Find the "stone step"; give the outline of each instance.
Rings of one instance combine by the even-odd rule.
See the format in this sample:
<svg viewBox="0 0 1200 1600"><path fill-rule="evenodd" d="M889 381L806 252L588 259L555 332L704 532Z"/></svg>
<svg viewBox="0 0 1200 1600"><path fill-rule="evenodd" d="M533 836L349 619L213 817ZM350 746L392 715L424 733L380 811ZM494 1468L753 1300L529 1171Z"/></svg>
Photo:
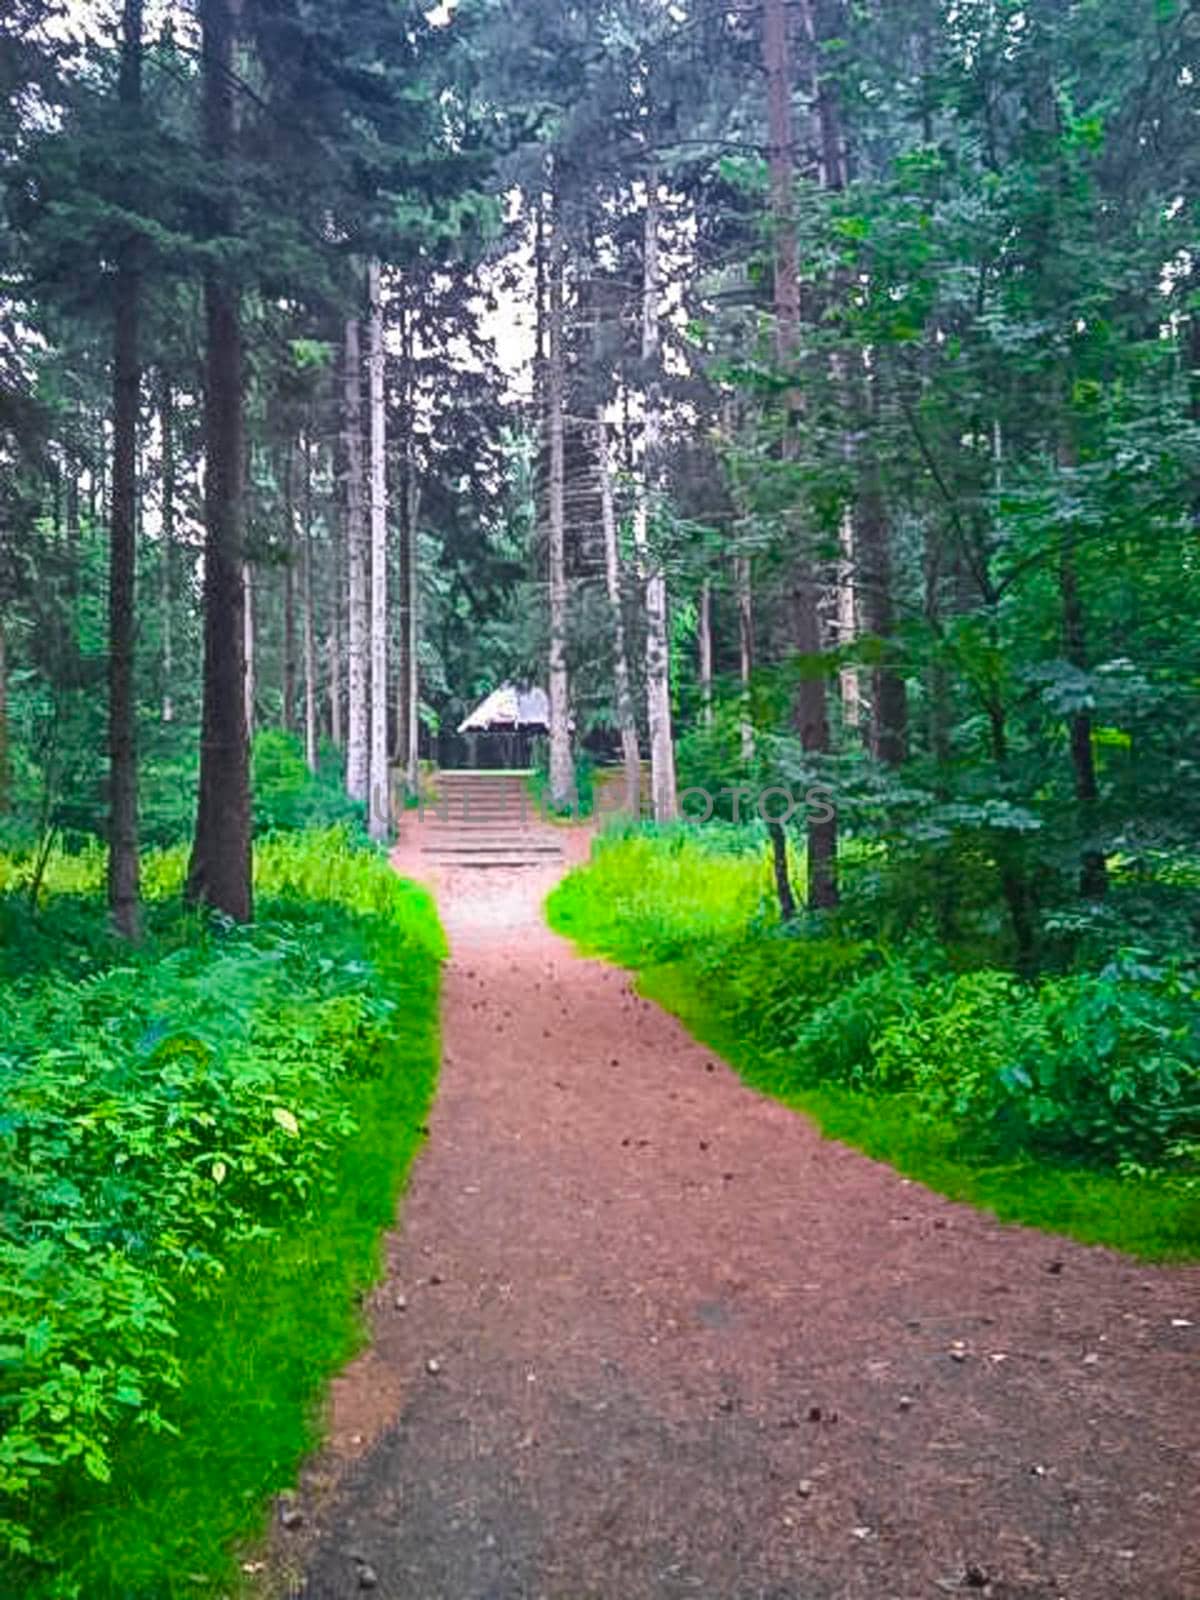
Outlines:
<svg viewBox="0 0 1200 1600"><path fill-rule="evenodd" d="M435 845L448 841L465 845L545 845L549 842L557 851L558 845L552 840L548 840L541 830L528 827L423 827L410 835L423 845Z"/></svg>
<svg viewBox="0 0 1200 1600"><path fill-rule="evenodd" d="M454 857L470 860L479 857L503 855L522 858L559 859L562 855L561 848L551 845L544 846L495 843L474 845L445 842L425 845L422 849L422 855L435 855L443 857Z"/></svg>

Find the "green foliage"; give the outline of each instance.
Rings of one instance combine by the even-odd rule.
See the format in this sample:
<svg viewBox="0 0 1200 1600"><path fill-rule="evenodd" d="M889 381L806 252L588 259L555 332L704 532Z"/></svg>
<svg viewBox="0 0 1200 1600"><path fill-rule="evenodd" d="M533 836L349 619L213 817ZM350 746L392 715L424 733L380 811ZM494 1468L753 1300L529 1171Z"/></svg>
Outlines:
<svg viewBox="0 0 1200 1600"><path fill-rule="evenodd" d="M436 969L444 950L429 900L341 831L275 838L258 849L259 923L245 929L209 924L163 906L146 945L133 952L107 943L95 890L100 854L55 860L40 918L51 927L62 899L70 931L91 917L95 926L51 976L29 970L6 991L8 1025L1 1057L0 1188L4 1226L0 1239L0 1404L5 1414L0 1460L4 1539L11 1556L47 1557L57 1537L45 1514L90 1481L107 1483L137 1435L171 1432L188 1387L190 1353L181 1339L176 1306L217 1297L241 1253L313 1226L330 1204L343 1153L361 1133L353 1110L359 1087L379 1084L397 1036L409 1039L418 1100L429 1091ZM176 903L184 860L180 851L150 866L149 884ZM391 1172L402 1170L412 1139L395 1153Z"/></svg>
<svg viewBox="0 0 1200 1600"><path fill-rule="evenodd" d="M253 786L255 830L260 833L340 826L362 828L364 823L363 806L347 797L342 780L341 760L336 751L325 748L315 774L305 764L300 738L278 730L266 730L256 735L253 745Z"/></svg>
<svg viewBox="0 0 1200 1600"><path fill-rule="evenodd" d="M588 869L569 875L552 894L549 905L554 926L595 951L637 967L669 960L690 949L719 944L737 933L766 904L770 870L760 842L741 856L716 855L717 835L709 829L692 829L684 825L663 832L648 824L607 831L597 839Z"/></svg>
<svg viewBox="0 0 1200 1600"><path fill-rule="evenodd" d="M1032 1160L1060 1174L1062 1215L1031 1214L1033 1220L1070 1227L1071 1172L1124 1173L1161 1195L1164 1231L1154 1248L1177 1249L1200 1228L1200 980L1194 967L1154 967L1131 957L1104 970L1028 982L986 965L956 971L965 953L911 938L891 944L845 931L837 919L780 927L762 912L769 879L763 861L701 847L700 838L645 828L625 836L601 837L590 863L569 876L547 902L551 923L586 948L648 971L707 1029L716 1028L756 1087L862 1126L869 1117L846 1109L845 1094L860 1098L903 1131L906 1170L923 1169L919 1128L934 1153L930 1182L951 1148L955 1171L1009 1162L1024 1173ZM1019 1194L998 1197L1007 1214L1020 1214ZM1105 1236L1121 1241L1119 1217Z"/></svg>
<svg viewBox="0 0 1200 1600"><path fill-rule="evenodd" d="M572 807L558 808L551 803L549 785L549 749L547 740L538 739L533 749L533 765L528 778L528 788L536 809L549 817L578 820L591 817L595 806L595 762L587 752L576 750L574 754L574 771L576 791L576 804Z"/></svg>

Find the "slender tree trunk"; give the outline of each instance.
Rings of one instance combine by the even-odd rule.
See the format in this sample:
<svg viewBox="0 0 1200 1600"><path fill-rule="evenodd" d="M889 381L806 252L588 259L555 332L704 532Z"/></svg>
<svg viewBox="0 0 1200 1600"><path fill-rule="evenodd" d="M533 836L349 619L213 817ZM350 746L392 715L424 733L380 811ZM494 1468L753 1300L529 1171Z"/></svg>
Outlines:
<svg viewBox="0 0 1200 1600"><path fill-rule="evenodd" d="M602 404L597 407L596 428L607 595L612 619L613 639L614 683L618 727L621 737L626 812L632 817L639 816L641 808L641 763L636 718L631 690L622 598L620 555L604 408Z"/></svg>
<svg viewBox="0 0 1200 1600"><path fill-rule="evenodd" d="M741 754L743 763L748 766L754 755L754 732L752 719L749 714L751 685L754 661L754 632L751 558L747 556L735 556L734 561L734 582L737 605L739 640L739 679L741 686L743 709L741 728Z"/></svg>
<svg viewBox="0 0 1200 1600"><path fill-rule="evenodd" d="M244 599L243 622L244 686L244 712L247 736L252 741L255 730L255 713L257 693L256 654L255 574L252 563L246 561L243 566L243 583Z"/></svg>
<svg viewBox="0 0 1200 1600"><path fill-rule="evenodd" d="M370 692L369 745L369 835L375 842L385 842L391 833L388 746L387 593L387 515L385 362L381 272L378 261L371 261L368 270L369 327L369 443L370 465Z"/></svg>
<svg viewBox="0 0 1200 1600"><path fill-rule="evenodd" d="M899 767L907 755L907 696L905 683L893 660L894 619L890 531L875 468L869 467L867 484L858 501L857 536L862 584L864 630L879 641L882 654L871 671L870 748L875 758L888 766Z"/></svg>
<svg viewBox="0 0 1200 1600"><path fill-rule="evenodd" d="M702 724L710 729L713 722L713 651L711 582L706 578L701 585L698 615L698 645Z"/></svg>
<svg viewBox="0 0 1200 1600"><path fill-rule="evenodd" d="M772 853L772 860L777 898L779 903L781 920L787 923L795 919L797 908L793 889L791 884L787 850L787 840L783 825L777 821L771 821L767 824Z"/></svg>
<svg viewBox="0 0 1200 1600"><path fill-rule="evenodd" d="M284 571L284 639L282 685L282 727L288 733L294 732L295 724L297 677L297 637L296 616L297 594L297 553L295 536L294 467L295 447L290 436L284 446L283 484L285 556ZM301 551L298 559L304 560Z"/></svg>
<svg viewBox="0 0 1200 1600"><path fill-rule="evenodd" d="M330 739L335 748L340 750L343 744L341 650L340 626L335 619L332 623L327 641L329 680L329 717Z"/></svg>
<svg viewBox="0 0 1200 1600"><path fill-rule="evenodd" d="M345 324L343 423L345 538L348 572L348 653L347 791L355 801L367 801L369 781L369 624L367 540L363 510L362 403L361 390L362 368L359 321L352 317Z"/></svg>
<svg viewBox="0 0 1200 1600"><path fill-rule="evenodd" d="M405 713L406 747L403 753L406 782L410 793L418 793L420 773L419 757L420 721L420 628L421 624L419 548L418 537L420 501L420 487L413 472L406 489L406 522L408 555L405 590L407 599L406 654L408 663Z"/></svg>
<svg viewBox="0 0 1200 1600"><path fill-rule="evenodd" d="M345 590L341 540L338 532L338 519L332 525L329 556L330 621L327 642L329 684L329 724L331 741L337 750L342 751L344 738L343 651L342 605Z"/></svg>
<svg viewBox="0 0 1200 1600"><path fill-rule="evenodd" d="M174 676L173 633L174 585L173 578L177 488L175 440L174 393L170 378L163 377L160 398L160 424L162 440L162 515L160 565L161 645L161 720L165 725L174 722L173 680Z"/></svg>
<svg viewBox="0 0 1200 1600"><path fill-rule="evenodd" d="M1031 976L1036 969L1037 927L1028 879L1020 844L1001 835L996 846L997 867L1002 894L1007 906L1016 949L1016 967L1022 975ZM1008 766L1008 739L1006 710L997 693L993 692L985 698L991 752L999 777L1003 782Z"/></svg>
<svg viewBox="0 0 1200 1600"><path fill-rule="evenodd" d="M397 508L396 565L396 596L397 626L393 668L395 676L395 720L392 742L392 762L407 776L410 618L409 613L411 549L409 541L410 463L408 457L407 389L402 377L400 386L401 436L398 442L399 468L396 501ZM403 355L401 359L402 372L407 369ZM403 329L404 315L402 311L400 320Z"/></svg>
<svg viewBox="0 0 1200 1600"><path fill-rule="evenodd" d="M1081 857L1079 885L1081 895L1090 899L1103 898L1107 892L1108 878L1105 853L1095 840L1096 812L1099 796L1092 739L1092 718L1090 712L1081 709L1069 718L1069 737L1072 766L1082 832L1085 842ZM1063 619L1064 652L1068 661L1081 670L1086 670L1087 658L1085 621L1073 555L1065 544L1060 557L1059 579Z"/></svg>
<svg viewBox="0 0 1200 1600"><path fill-rule="evenodd" d="M313 576L313 476L311 435L306 435L303 448L304 471L301 564L302 604L305 760L310 772L316 773L318 765L317 666L315 603Z"/></svg>
<svg viewBox="0 0 1200 1600"><path fill-rule="evenodd" d="M66 534L68 545L72 552L73 565L78 563L81 530L80 523L80 474L78 461L73 458L68 462L68 473L66 487ZM127 4L126 11L127 17L129 8Z"/></svg>
<svg viewBox="0 0 1200 1600"><path fill-rule="evenodd" d="M138 241L132 238L122 246L118 261L115 301L113 376L113 483L109 572L109 820L108 903L115 930L131 941L139 935L138 789L135 682L137 498L137 459L140 379L141 278ZM119 93L121 116L131 134L141 103L142 55L142 0L124 0Z"/></svg>
<svg viewBox="0 0 1200 1600"><path fill-rule="evenodd" d="M550 245L546 416L549 448L548 539L548 579L550 622L549 657L549 783L551 804L559 810L573 809L577 802L570 725L569 682L567 660L568 594L565 564L565 462L564 417L565 400L564 283L566 246L559 215L555 214Z"/></svg>
<svg viewBox="0 0 1200 1600"><path fill-rule="evenodd" d="M8 691L8 674L7 643L4 617L0 613L0 816L7 815L11 808L10 777Z"/></svg>
<svg viewBox="0 0 1200 1600"><path fill-rule="evenodd" d="M212 906L236 921L247 922L252 914L250 774L244 691L243 475L244 471L243 365L238 287L227 266L218 259L208 267L205 278L206 372L204 413L206 446L205 507L204 691L198 811L187 889L189 899ZM213 176L231 183L236 141L234 42L241 0L201 0L204 111L210 169ZM217 234L228 234L234 224L229 203L221 202L214 220Z"/></svg>
<svg viewBox="0 0 1200 1600"><path fill-rule="evenodd" d="M841 647L852 643L858 635L858 610L856 592L856 556L853 515L848 507L843 514L839 530L839 552L837 582L838 643ZM850 664L840 668L839 679L843 723L849 728L858 728L861 721L861 689L858 669Z"/></svg>
<svg viewBox="0 0 1200 1600"><path fill-rule="evenodd" d="M792 79L786 0L764 0L762 48L767 84L770 194L774 234L774 292L776 361L782 372L791 372L798 356L801 308L793 199L794 177L794 134L791 99ZM807 828L808 900L809 909L826 909L837 905L837 817L822 818L819 808L810 812ZM821 652L820 585L811 554L797 551L792 597L796 647L811 663ZM795 719L804 751L819 755L829 753L830 737L825 679L810 669L802 679L796 699ZM794 451L794 437L789 426L784 437L785 458ZM797 392L789 396L789 414L800 407Z"/></svg>
<svg viewBox="0 0 1200 1600"><path fill-rule="evenodd" d="M412 355L410 312L405 305L400 312L402 374L402 411L404 431L401 446L399 582L400 597L400 647L398 667L398 709L397 756L403 767L407 792L416 794L419 786L419 659L418 640L419 582L417 537L419 494L413 450Z"/></svg>
<svg viewBox="0 0 1200 1600"><path fill-rule="evenodd" d="M1069 745L1081 833L1084 840L1080 863L1079 893L1087 899L1101 899L1107 894L1108 878L1105 854L1096 837L1099 792L1092 739L1092 717L1088 710L1079 710L1068 718ZM1081 673L1088 668L1086 624L1074 553L1064 530L1059 550L1059 583L1062 618L1063 647L1065 658ZM1075 467L1075 451L1065 443L1059 453L1059 466L1068 471Z"/></svg>
<svg viewBox="0 0 1200 1600"><path fill-rule="evenodd" d="M658 172L653 163L647 174L643 245L643 303L642 358L646 375L643 474L635 520L635 536L641 561L650 565L645 579L647 708L649 730L653 815L659 823L674 820L678 813L670 691L670 656L667 582L661 559L649 553L649 529L651 505L658 483L661 430L659 232Z"/></svg>

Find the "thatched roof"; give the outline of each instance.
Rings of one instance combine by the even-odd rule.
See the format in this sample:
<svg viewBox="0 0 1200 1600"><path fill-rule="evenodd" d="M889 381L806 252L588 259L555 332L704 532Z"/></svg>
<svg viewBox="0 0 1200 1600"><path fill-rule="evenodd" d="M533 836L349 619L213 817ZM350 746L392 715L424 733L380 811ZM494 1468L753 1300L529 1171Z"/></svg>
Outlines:
<svg viewBox="0 0 1200 1600"><path fill-rule="evenodd" d="M549 707L547 694L540 688L518 688L511 684L506 684L493 691L459 726L458 733L547 729L549 722Z"/></svg>

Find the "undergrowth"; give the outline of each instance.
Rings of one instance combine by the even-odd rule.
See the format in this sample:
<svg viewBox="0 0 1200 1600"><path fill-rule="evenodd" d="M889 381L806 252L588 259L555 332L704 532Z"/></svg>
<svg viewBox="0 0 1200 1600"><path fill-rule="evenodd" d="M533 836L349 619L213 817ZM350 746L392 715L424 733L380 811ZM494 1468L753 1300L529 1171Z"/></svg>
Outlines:
<svg viewBox="0 0 1200 1600"><path fill-rule="evenodd" d="M243 930L179 911L182 851L148 858L148 938L132 951L108 937L99 891L100 854L53 859L40 907L26 905L19 866L0 869L6 1019L0 1055L0 1500L8 1593L65 1600L227 1592L237 1573L232 1544L259 1526L265 1496L287 1485L313 1433L321 1381L350 1354L357 1337L356 1297L375 1275L377 1242L419 1138L436 1070L436 989L443 942L431 901L343 831L273 837L256 849L257 923Z"/></svg>
<svg viewBox="0 0 1200 1600"><path fill-rule="evenodd" d="M782 928L772 910L766 847L743 829L734 853L735 830L641 829L599 838L591 862L566 878L547 902L551 924L582 947L640 971L642 991L662 1001L761 1090L812 1114L825 1130L951 1195L986 1206L999 1215L1153 1257L1200 1255L1200 988L1194 967L1116 960L1097 972L1068 973L1025 983L1002 969L963 965L963 953L913 938L889 944L817 918Z"/></svg>

